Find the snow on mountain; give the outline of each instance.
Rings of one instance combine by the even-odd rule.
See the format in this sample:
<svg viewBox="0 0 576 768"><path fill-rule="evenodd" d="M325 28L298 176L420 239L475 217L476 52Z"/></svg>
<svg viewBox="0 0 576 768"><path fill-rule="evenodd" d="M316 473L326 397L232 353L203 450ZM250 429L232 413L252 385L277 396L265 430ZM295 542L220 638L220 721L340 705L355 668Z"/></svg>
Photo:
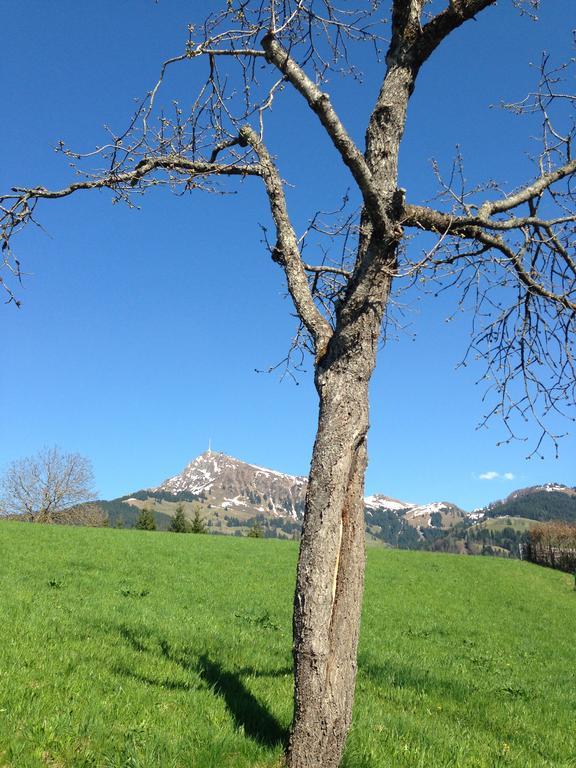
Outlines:
<svg viewBox="0 0 576 768"><path fill-rule="evenodd" d="M380 494L376 494L365 498L365 503L368 519L373 518L378 511L392 511L413 527L418 528L429 527L448 528L466 518L467 514L455 505L448 502L434 502L422 505L418 505L393 499Z"/></svg>
<svg viewBox="0 0 576 768"><path fill-rule="evenodd" d="M467 513L462 510L454 504L442 501L443 502L434 502L423 505L414 506L405 512L405 520L410 524L416 527L432 527L445 529L450 528L457 523L462 521L468 517Z"/></svg>
<svg viewBox="0 0 576 768"><path fill-rule="evenodd" d="M382 494L376 494L365 497L365 505L368 510L384 509L398 511L408 509L414 506L413 504L397 500L386 496Z"/></svg>
<svg viewBox="0 0 576 768"><path fill-rule="evenodd" d="M414 506L410 511L410 517L415 518L424 516L428 516L432 514L441 512L444 508L445 504L441 502L434 502L429 504Z"/></svg>
<svg viewBox="0 0 576 768"><path fill-rule="evenodd" d="M200 496L207 504L225 509L241 510L252 514L261 513L298 518L302 517L305 492L307 483L306 478L285 474L280 472L244 462L224 454L208 450L188 464L182 472L166 480L157 487L148 489L151 493L162 493L175 494L188 493Z"/></svg>
<svg viewBox="0 0 576 768"><path fill-rule="evenodd" d="M208 450L189 463L181 473L167 479L158 486L148 489L149 493L183 494L192 494L199 497L207 504L232 511L242 511L253 514L263 513L300 519L303 515L304 501L307 485L307 478L287 474L275 470L244 462L224 454ZM365 498L367 513L385 509L400 515L413 508L414 504L391 498L381 494L375 494Z"/></svg>

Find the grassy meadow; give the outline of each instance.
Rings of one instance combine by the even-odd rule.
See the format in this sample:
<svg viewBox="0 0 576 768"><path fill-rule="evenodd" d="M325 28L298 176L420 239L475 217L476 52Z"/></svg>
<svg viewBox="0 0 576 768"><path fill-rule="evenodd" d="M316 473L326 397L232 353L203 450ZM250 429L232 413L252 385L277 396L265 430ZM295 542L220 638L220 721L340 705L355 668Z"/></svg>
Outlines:
<svg viewBox="0 0 576 768"><path fill-rule="evenodd" d="M508 527L512 527L514 530L524 532L529 530L533 527L538 524L538 521L531 519L521 517L507 516L503 516L501 517L489 518L474 525L474 529L486 529L494 531L501 531Z"/></svg>
<svg viewBox="0 0 576 768"><path fill-rule="evenodd" d="M293 542L152 533L129 530L67 528L0 522L0 768L272 768L278 765L291 714L291 604L297 548ZM576 768L576 595L573 577L516 561L375 549L369 550L355 714L344 764L346 768L519 768Z"/></svg>

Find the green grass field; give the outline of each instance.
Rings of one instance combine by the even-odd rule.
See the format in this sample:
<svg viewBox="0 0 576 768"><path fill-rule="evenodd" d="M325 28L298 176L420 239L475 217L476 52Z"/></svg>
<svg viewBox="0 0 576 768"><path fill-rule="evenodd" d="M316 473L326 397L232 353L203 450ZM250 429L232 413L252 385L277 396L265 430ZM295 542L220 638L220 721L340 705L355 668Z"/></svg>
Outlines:
<svg viewBox="0 0 576 768"><path fill-rule="evenodd" d="M211 768L270 768L278 764L291 714L291 604L297 548L290 542L2 523L0 532L0 767ZM368 552L367 584L354 722L345 758L345 768L492 768L499 765L532 768L576 766L576 594L571 576L516 561L373 549Z"/></svg>

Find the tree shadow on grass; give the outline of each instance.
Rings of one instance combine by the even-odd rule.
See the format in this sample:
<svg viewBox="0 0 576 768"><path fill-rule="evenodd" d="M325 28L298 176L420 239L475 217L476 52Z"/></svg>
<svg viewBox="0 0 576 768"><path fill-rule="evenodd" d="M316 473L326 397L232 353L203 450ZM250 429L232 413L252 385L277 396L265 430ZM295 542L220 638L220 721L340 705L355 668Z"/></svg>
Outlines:
<svg viewBox="0 0 576 768"><path fill-rule="evenodd" d="M215 694L222 697L237 727L242 727L248 736L266 747L274 747L280 744L283 745L287 742L288 732L270 712L270 711L255 698L243 683L238 674L226 671L218 662L211 660L207 655L201 655L198 661L197 670L201 678L208 684Z"/></svg>
<svg viewBox="0 0 576 768"><path fill-rule="evenodd" d="M195 685L191 682L184 682L173 680L168 677L161 679L153 678L136 672L123 664L113 666L112 670L114 674L129 678L145 685L157 687L172 691L189 691L198 690L199 686Z"/></svg>
<svg viewBox="0 0 576 768"><path fill-rule="evenodd" d="M177 665L187 672L195 673L206 686L217 696L222 698L237 728L241 728L248 737L268 748L287 744L288 732L272 714L249 690L242 680L242 676L261 677L279 677L291 672L291 669L260 670L249 667L234 671L227 670L218 660L211 658L206 654L196 655L191 649L175 650L166 639L155 637L149 630L141 628L137 631L125 625L121 625L115 628L124 640L138 653L159 654L168 661ZM168 679L154 680L122 665L114 668L114 672L147 685L153 685L169 690L191 690L198 689L199 685L192 683L184 683Z"/></svg>

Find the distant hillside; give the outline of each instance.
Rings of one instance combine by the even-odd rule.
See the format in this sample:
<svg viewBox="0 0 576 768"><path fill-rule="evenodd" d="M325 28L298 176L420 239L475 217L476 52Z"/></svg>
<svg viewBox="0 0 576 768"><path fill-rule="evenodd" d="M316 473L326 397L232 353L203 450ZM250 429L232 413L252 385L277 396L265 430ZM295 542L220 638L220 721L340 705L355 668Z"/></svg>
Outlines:
<svg viewBox="0 0 576 768"><path fill-rule="evenodd" d="M62 513L62 518L54 521L70 525L106 525L110 527L117 527L134 528L140 513L140 508L118 499L110 501L102 500L77 505ZM158 531L168 530L171 519L170 515L152 509L153 513ZM101 521L91 520L94 518L93 509L101 514Z"/></svg>
<svg viewBox="0 0 576 768"><path fill-rule="evenodd" d="M188 491L171 492L162 490L153 490L149 489L138 491L121 497L116 501L126 502L130 499L132 500L147 501L151 499L160 502L204 502L206 499L206 494L202 492L198 493L192 493Z"/></svg>
<svg viewBox="0 0 576 768"><path fill-rule="evenodd" d="M540 522L559 521L576 523L576 489L556 484L547 484L517 490L504 499L493 503L487 507L468 516L462 523L458 524L442 538L435 541L432 548L447 551L475 554L519 557L522 549L526 546L530 529Z"/></svg>
<svg viewBox="0 0 576 768"><path fill-rule="evenodd" d="M486 518L502 517L506 516L526 518L537 521L544 521L559 520L567 522L576 522L576 489L565 486L549 484L550 485L530 487L516 491L503 500L490 505L483 511Z"/></svg>
<svg viewBox="0 0 576 768"><path fill-rule="evenodd" d="M392 546L404 549L434 549L435 542L444 538L451 529L467 519L467 514L457 506L448 502L435 502L424 505L416 505L398 501L379 494L365 498L366 508L365 512L367 531L369 536Z"/></svg>
<svg viewBox="0 0 576 768"><path fill-rule="evenodd" d="M468 513L447 502L439 502L420 506L416 506L377 495L366 499L366 522L369 535L394 547L479 555L495 555L516 558L527 541L528 531L539 522L550 521L576 522L576 489L556 484L548 484L516 490L505 499L493 503L484 509Z"/></svg>
<svg viewBox="0 0 576 768"><path fill-rule="evenodd" d="M108 523L109 527L115 527L120 526L128 528L134 528L140 513L139 508L118 500L111 501L99 501L98 504L108 516ZM152 510L156 524L158 530L167 530L171 521L171 517L164 513Z"/></svg>

